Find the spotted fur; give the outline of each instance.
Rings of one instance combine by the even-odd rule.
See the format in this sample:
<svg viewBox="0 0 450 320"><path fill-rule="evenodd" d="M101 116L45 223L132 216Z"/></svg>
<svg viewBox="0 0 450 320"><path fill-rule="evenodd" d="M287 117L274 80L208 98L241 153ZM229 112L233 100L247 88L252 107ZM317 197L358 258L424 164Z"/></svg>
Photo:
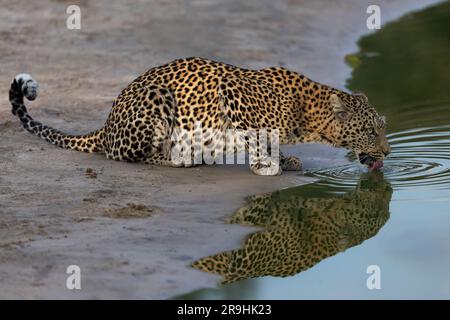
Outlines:
<svg viewBox="0 0 450 320"><path fill-rule="evenodd" d="M250 197L246 206L240 209L230 218L229 222L233 223L263 227L263 231L254 233L247 237L240 248L200 259L193 263L194 268L210 273L214 273L223 276L223 283L227 283L254 277L269 276L277 276L282 277L291 276L310 268L322 260L359 244L377 234L389 218L389 205L392 194L392 187L384 180L371 179L370 183L374 183L371 187L361 186L341 196L317 196L305 198L298 195L281 192ZM360 184L367 184L367 179Z"/></svg>
<svg viewBox="0 0 450 320"><path fill-rule="evenodd" d="M303 142L321 142L353 149L358 155L364 154L376 159L383 159L390 150L385 136L384 121L370 105L364 95L347 93L315 82L301 74L279 67L256 70L245 69L201 58L188 58L174 61L151 69L136 79L123 90L113 103L112 110L103 127L87 135L68 135L40 123L29 115L23 101L24 96L31 100L36 99L38 84L28 75L22 74L15 77L10 87L10 99L13 114L19 118L26 130L59 147L87 152L102 152L110 159L136 162L140 161L155 165L177 166L171 157L172 137L175 130L182 129L193 132L197 123L201 123L202 129L207 138L203 140L202 147L225 149L226 141L208 135L211 129L230 129L279 131L280 144L293 144ZM251 169L257 174L277 174L281 171L266 170L276 165L258 157L256 162L251 163ZM286 170L301 170L301 159L291 157L287 158L281 157L281 165ZM188 166L192 163L185 163L181 166Z"/></svg>

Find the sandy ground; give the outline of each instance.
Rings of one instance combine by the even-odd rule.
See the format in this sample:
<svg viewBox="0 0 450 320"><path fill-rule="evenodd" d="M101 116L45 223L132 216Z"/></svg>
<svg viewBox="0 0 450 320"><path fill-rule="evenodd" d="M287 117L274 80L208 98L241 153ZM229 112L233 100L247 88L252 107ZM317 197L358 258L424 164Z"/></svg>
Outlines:
<svg viewBox="0 0 450 320"><path fill-rule="evenodd" d="M223 224L223 219L242 204L245 196L309 182L310 178L291 172L275 178L254 176L244 167L234 166L198 167L190 169L163 168L109 161L102 156L78 153L56 148L26 133L11 114L7 96L10 81L18 72L29 72L41 83L38 101L28 104L31 113L38 120L71 133L84 133L103 125L113 99L131 80L150 67L179 57L203 56L254 69L278 64L304 73L316 80L342 88L349 71L343 62L343 55L356 50L355 39L367 31L365 24L368 1L234 0L79 1L82 12L82 29L76 31L66 29L66 6L77 1L0 1L0 128L0 298L167 298L202 287L215 286L217 278L189 268L189 263L195 259L237 246L249 228ZM317 146L306 146L290 150L301 154L307 168L345 163L344 151ZM381 0L383 23L409 10L420 8L433 1ZM73 264L81 266L82 290L66 290L66 267Z"/></svg>

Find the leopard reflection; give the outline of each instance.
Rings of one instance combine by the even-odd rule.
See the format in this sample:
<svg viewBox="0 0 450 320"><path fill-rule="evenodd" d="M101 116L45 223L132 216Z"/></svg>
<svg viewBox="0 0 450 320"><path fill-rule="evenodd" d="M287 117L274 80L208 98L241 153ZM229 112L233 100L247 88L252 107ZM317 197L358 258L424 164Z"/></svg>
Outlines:
<svg viewBox="0 0 450 320"><path fill-rule="evenodd" d="M286 190L268 194L253 196L248 199L247 205L238 210L229 220L230 223L264 227L263 231L257 232L248 236L241 248L224 252L195 261L193 267L207 272L222 275L224 284L250 278L265 276L275 276L284 277L294 275L312 267L322 260L359 244L377 234L389 218L389 206L392 194L392 188L380 172L373 172L362 176L355 190L340 195L317 192L314 185L299 187L296 192Z"/></svg>

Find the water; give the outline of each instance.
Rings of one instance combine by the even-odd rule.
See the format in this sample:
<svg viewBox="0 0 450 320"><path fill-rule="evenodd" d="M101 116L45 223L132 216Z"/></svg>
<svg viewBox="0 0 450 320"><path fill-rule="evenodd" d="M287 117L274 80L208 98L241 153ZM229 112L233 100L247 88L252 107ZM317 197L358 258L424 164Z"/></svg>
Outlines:
<svg viewBox="0 0 450 320"><path fill-rule="evenodd" d="M393 151L381 172L366 173L366 169L355 163L330 169L312 170L306 173L320 179L317 183L250 198L245 206L230 218L230 223L250 224L263 228L248 237L239 248L197 261L194 266L203 270L220 274L223 282L217 289L200 290L182 297L197 299L221 298L248 299L398 298L450 298L450 1L406 16L386 26L377 33L362 38L359 42L360 51L347 57L355 67L347 88L365 92L373 105L388 118L388 137ZM367 289L367 268L371 265L378 265L381 271L381 290Z"/></svg>
<svg viewBox="0 0 450 320"><path fill-rule="evenodd" d="M417 196L426 200L441 200L446 201L450 200L450 125L425 128L411 129L396 133L389 134L388 138L392 148L392 154L385 162L385 167L381 170L396 191L397 196L404 195L396 200L418 200ZM348 189L355 185L361 173L367 170L356 163L331 169L311 171L311 175L323 179L317 184L326 185L335 190Z"/></svg>

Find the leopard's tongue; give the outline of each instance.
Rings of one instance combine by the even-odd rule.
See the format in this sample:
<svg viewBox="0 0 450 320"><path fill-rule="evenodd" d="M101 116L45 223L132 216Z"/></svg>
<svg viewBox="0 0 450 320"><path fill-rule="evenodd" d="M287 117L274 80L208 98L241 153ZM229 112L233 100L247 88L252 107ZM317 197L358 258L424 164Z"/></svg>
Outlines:
<svg viewBox="0 0 450 320"><path fill-rule="evenodd" d="M375 160L377 161L374 161L368 166L370 171L374 170L377 170L382 168L383 166L383 161L379 160Z"/></svg>

